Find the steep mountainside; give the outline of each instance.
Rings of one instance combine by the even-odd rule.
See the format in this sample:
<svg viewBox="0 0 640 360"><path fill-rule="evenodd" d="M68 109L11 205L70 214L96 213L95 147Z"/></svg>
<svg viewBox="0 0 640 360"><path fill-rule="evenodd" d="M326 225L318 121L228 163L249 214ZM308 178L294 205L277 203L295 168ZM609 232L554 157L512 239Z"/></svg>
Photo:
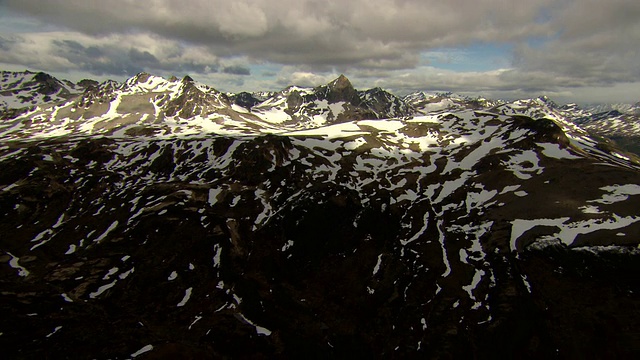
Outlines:
<svg viewBox="0 0 640 360"><path fill-rule="evenodd" d="M316 90L291 87L250 107L252 94L234 98L186 78L166 80L142 73L124 84L104 83L71 100L40 107L2 122L0 149L0 283L0 345L6 358L196 358L633 358L640 355L640 286L636 278L640 267L640 167L633 157L612 146L603 146L570 121L570 115L543 99L490 104L480 109L437 110L427 113L379 90L356 91L344 77ZM379 114L401 113L416 110L412 117L376 118ZM336 117L331 106L341 103L340 115L353 111L354 118ZM326 101L328 112L315 112ZM296 118L297 114L313 114L313 118Z"/></svg>

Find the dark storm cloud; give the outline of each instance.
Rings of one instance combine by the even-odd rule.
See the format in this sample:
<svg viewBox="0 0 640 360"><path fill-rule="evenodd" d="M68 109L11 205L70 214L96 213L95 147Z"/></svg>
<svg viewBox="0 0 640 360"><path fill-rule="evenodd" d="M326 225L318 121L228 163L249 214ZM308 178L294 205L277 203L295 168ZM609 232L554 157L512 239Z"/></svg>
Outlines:
<svg viewBox="0 0 640 360"><path fill-rule="evenodd" d="M243 75L251 75L251 70L247 67L236 65L231 65L233 66L228 66L223 68L223 72L228 74Z"/></svg>
<svg viewBox="0 0 640 360"><path fill-rule="evenodd" d="M196 63L190 62L192 63L181 63L174 67L166 67L166 70L175 69L179 71L177 72L184 73L200 73L198 74L207 73L214 73L218 72L218 64L210 64L212 65Z"/></svg>
<svg viewBox="0 0 640 360"><path fill-rule="evenodd" d="M141 51L134 48L129 49L129 59L133 62L142 66L154 67L159 65L160 63L159 61L154 55L147 51Z"/></svg>
<svg viewBox="0 0 640 360"><path fill-rule="evenodd" d="M92 46L86 47L80 43L76 41L70 40L53 40L52 44L57 47L57 53L62 56L64 56L71 60L72 59L78 61L86 59L97 58L105 55L105 51L96 46Z"/></svg>
<svg viewBox="0 0 640 360"><path fill-rule="evenodd" d="M0 62L20 64L45 71L74 71L97 75L131 76L142 71L185 74L190 73L208 74L216 72L219 66L219 59L205 50L192 47L184 47L178 43L145 35L116 35L96 38L76 33L64 32L49 32L45 33L31 33L17 34L0 43Z"/></svg>
<svg viewBox="0 0 640 360"><path fill-rule="evenodd" d="M97 46L85 46L78 41L65 39L66 40L53 40L52 43L55 48L54 53L60 58L65 59L76 66L77 69L82 70L95 75L122 75L129 76L137 74L150 66L158 65L160 61L147 51L142 51L132 48L127 52L113 45Z"/></svg>

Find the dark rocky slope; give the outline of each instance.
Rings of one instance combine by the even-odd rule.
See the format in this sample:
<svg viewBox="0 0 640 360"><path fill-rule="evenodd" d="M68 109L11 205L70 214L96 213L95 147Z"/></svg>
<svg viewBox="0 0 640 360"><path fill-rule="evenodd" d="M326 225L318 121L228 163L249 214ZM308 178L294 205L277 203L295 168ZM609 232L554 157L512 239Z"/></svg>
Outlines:
<svg viewBox="0 0 640 360"><path fill-rule="evenodd" d="M637 165L600 150L585 139L568 137L561 126L548 120L484 113L463 112L403 121L391 120L352 122L349 128L326 127L325 134L171 137L64 137L4 142L0 148L0 227L1 241L0 344L7 359L51 358L302 358L634 358L640 354L640 300L638 235L640 231L638 204L640 174Z"/></svg>

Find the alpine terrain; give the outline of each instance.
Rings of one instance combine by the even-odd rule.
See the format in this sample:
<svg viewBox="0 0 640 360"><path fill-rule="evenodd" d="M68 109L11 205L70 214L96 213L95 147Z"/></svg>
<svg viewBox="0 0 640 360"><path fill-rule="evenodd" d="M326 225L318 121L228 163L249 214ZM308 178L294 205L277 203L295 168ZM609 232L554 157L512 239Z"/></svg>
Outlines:
<svg viewBox="0 0 640 360"><path fill-rule="evenodd" d="M43 74L3 72L0 93L2 112L0 123L0 344L3 358L139 359L408 358L637 358L640 354L640 172L638 157L591 133L597 123L604 120L613 132L639 127L630 115L600 116L601 112L557 105L545 97L510 102L445 94L417 93L401 98L382 89L356 90L345 76L317 88L290 87L278 92L226 94L187 77L166 79L142 73L122 83L84 81L76 84Z"/></svg>

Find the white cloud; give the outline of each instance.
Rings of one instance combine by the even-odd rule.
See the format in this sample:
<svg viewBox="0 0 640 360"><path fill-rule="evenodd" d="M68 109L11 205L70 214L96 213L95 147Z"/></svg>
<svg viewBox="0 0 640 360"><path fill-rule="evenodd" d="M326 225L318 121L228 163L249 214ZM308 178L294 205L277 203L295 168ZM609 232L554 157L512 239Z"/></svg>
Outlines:
<svg viewBox="0 0 640 360"><path fill-rule="evenodd" d="M301 71L297 71L289 67L285 67L280 73L277 81L281 86L294 85L305 87L314 87L323 84L325 84L338 77L338 74L332 73L320 74L312 72Z"/></svg>
<svg viewBox="0 0 640 360"><path fill-rule="evenodd" d="M249 36L254 37L264 35L268 29L268 25L267 18L263 10L257 6L236 0L227 2L228 7L220 7L218 11L214 11L212 15L218 25L221 32L230 36Z"/></svg>

